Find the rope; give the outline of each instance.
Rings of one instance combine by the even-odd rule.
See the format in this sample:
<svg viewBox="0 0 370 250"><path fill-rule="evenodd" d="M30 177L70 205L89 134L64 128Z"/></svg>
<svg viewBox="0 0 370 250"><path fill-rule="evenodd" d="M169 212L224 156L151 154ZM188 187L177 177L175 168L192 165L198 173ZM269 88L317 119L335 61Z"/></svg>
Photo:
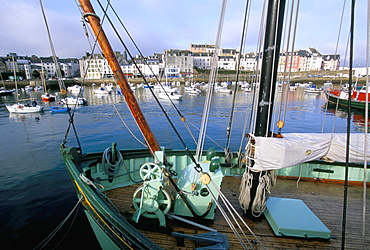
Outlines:
<svg viewBox="0 0 370 250"><path fill-rule="evenodd" d="M43 241L38 245L34 248L32 249L43 249L48 243L57 233L63 226L70 217L78 207L81 203L83 199L83 196L81 196L79 200L78 200L76 204L71 211L66 217ZM73 222L74 221L72 221L71 226Z"/></svg>
<svg viewBox="0 0 370 250"><path fill-rule="evenodd" d="M363 204L362 225L362 249L365 249L366 244L365 246L366 224L366 213L367 207L366 203L367 199L367 161L368 163L367 158L368 141L365 139L368 138L368 129L365 129L364 145L365 157L364 161L364 165L363 192ZM369 25L367 26L367 30L366 63L366 97L365 102L366 100L365 107L365 128L369 127L368 121L369 103L369 83L369 58L370 46L369 42L370 34L370 29ZM367 17L368 24L369 23L370 21L370 4L368 4Z"/></svg>
<svg viewBox="0 0 370 250"><path fill-rule="evenodd" d="M242 178L240 186L240 192L238 200L241 207L244 210L245 214L248 209L251 201L251 196L250 191L252 187L253 176L250 172L249 168L247 168L242 177Z"/></svg>
<svg viewBox="0 0 370 250"><path fill-rule="evenodd" d="M280 120L284 121L285 122L287 112L288 92L288 87L290 86L290 82L291 76L290 78L293 62L293 55L295 44L296 33L298 20L298 13L299 9L300 1L298 0L295 16L292 43L291 49L290 54L291 52L290 60L288 76L288 80L286 85L284 84L286 80L285 81L286 73L287 68L285 66L284 70L283 85L282 85L284 89L283 93L285 93L285 98L284 107L283 118L280 117L281 113L280 111L279 114L278 118L279 122ZM293 9L295 1L292 1L290 16L289 20L290 20L289 26L289 30L287 36L288 38L290 38L291 29L293 24ZM288 39L287 45L286 47L286 51L289 51L289 47L290 39ZM281 112L283 103L283 102L281 100L279 109Z"/></svg>
<svg viewBox="0 0 370 250"><path fill-rule="evenodd" d="M108 175L114 175L119 172L120 168L120 165L123 160L122 154L117 149L116 151L118 158L118 160L116 164L111 163L109 160L109 153L113 152L111 147L108 148L104 150L102 158L102 163L104 170L104 172ZM108 168L107 166L108 164Z"/></svg>
<svg viewBox="0 0 370 250"><path fill-rule="evenodd" d="M157 97L154 93L154 89L150 88L149 89L157 103L161 110L164 115L180 141L187 152L190 158L194 164L199 165L192 154L190 152L184 141L180 135L178 131L169 117L163 106L162 106ZM128 48L119 34L111 19L106 15L107 19L111 25L111 26L128 54L133 61L140 74L143 75L141 71L137 65L131 53L130 53ZM110 1L108 1L108 3L107 7L110 6L114 12L115 12L117 17L119 16L117 14L110 3ZM102 5L101 4L99 0L98 2L99 4L104 13L106 14L106 10L104 10ZM144 82L148 85L149 85L145 77L143 77ZM149 149L152 153L154 156L154 152L149 148ZM124 27L123 23L121 22L122 26ZM176 108L177 112L179 113L178 109ZM181 114L179 115L183 118ZM131 40L133 41L132 37ZM119 21L121 21L119 18ZM139 51L141 54L140 50Z"/></svg>
<svg viewBox="0 0 370 250"><path fill-rule="evenodd" d="M227 141L226 146L227 152L230 146L230 144L232 131L233 125L232 127L233 122L235 107L236 95L238 86L240 69L241 54L244 52L243 48L247 34L247 30L250 11L250 5L248 0L246 2L246 4L244 14L243 28L241 38L239 51L237 64L235 84L234 88L232 106L230 111L229 122L227 128Z"/></svg>
<svg viewBox="0 0 370 250"><path fill-rule="evenodd" d="M196 159L199 160L202 154L205 139L206 129L208 122L208 118L210 110L211 98L213 91L216 76L218 65L217 60L218 62L218 55L220 48L222 30L224 19L226 8L226 0L223 0L223 3L217 33L214 53L211 59L211 69L210 73L208 91L206 96L206 100L203 112L201 127L197 146L196 155Z"/></svg>
<svg viewBox="0 0 370 250"><path fill-rule="evenodd" d="M265 249L262 243L254 233L252 230L241 217L230 202L215 183L211 180L211 182L216 191L219 195L221 199L227 210L233 219L235 224L236 224L242 234L249 245L252 249L254 248L250 241L245 233L245 230L243 230L238 220L244 225L262 247L264 249ZM215 202L225 219L229 224L229 225L235 234L236 231L236 235L238 239L243 247L247 247L245 243L238 232L237 231L235 227L231 222L222 206L220 204L216 198ZM209 189L208 185L206 185L207 188L210 193L215 200L215 198L213 192Z"/></svg>
<svg viewBox="0 0 370 250"><path fill-rule="evenodd" d="M218 201L213 193L210 189L208 185L206 185L207 190L208 190L212 197L215 203L219 209L225 220L234 233L234 234L237 238L240 244L242 245L243 249L248 249L248 248L244 241L241 237L237 230L228 216L223 208ZM244 235L245 236L244 232L242 230L242 232ZM238 223L238 225L240 229L240 225ZM248 241L250 244L249 240Z"/></svg>
<svg viewBox="0 0 370 250"><path fill-rule="evenodd" d="M65 89L66 89L64 82L62 79L62 77L58 61L57 60L55 49L53 44L49 27L46 17L46 15L43 7L42 0L39 0L40 6L43 16L48 36L50 48L51 48L53 61L56 68L56 72L58 80L58 83L60 90ZM70 119L70 123L67 129L63 143L67 142L66 141L67 136L71 126L72 126L73 129L75 133L77 144L78 142L78 146L81 150L81 147L79 139L77 135L76 129L73 123L73 116L74 115L69 112ZM68 103L67 106L68 108Z"/></svg>
<svg viewBox="0 0 370 250"><path fill-rule="evenodd" d="M272 185L271 178L268 174L263 174L263 172L260 172L259 183L257 187L255 197L252 204L251 209L252 214L256 217L258 217L265 211L266 207L266 203L268 198L267 195L271 193L271 189Z"/></svg>

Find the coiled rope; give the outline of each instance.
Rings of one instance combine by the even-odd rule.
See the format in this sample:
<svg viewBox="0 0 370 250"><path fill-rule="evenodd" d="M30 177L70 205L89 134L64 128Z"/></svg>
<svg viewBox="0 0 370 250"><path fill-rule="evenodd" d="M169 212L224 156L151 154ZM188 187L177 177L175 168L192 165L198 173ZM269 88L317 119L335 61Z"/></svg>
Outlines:
<svg viewBox="0 0 370 250"><path fill-rule="evenodd" d="M114 175L119 172L120 168L120 165L123 160L122 154L117 149L116 151L118 158L118 159L117 163L113 164L114 163L110 162L109 157L112 152L112 148L110 147L106 149L105 149L103 153L102 160L102 165L104 169L104 172L109 175Z"/></svg>

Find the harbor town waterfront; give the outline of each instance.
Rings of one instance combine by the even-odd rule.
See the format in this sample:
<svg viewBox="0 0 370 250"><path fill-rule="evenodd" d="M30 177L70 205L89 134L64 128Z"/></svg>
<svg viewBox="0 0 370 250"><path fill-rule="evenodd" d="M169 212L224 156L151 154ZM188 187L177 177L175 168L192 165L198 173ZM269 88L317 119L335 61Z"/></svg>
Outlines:
<svg viewBox="0 0 370 250"><path fill-rule="evenodd" d="M14 102L14 96L2 96L0 100L1 161L0 178L1 185L0 194L2 202L0 212L1 229L0 240L3 249L34 249L61 224L61 228L47 245L46 249L56 248L65 249L99 249L99 244L80 208L76 217L73 213L66 222L62 222L73 209L77 201L62 159L56 152L64 138L68 113L60 114L51 113L48 108L51 105L57 105L58 100L54 103L45 103L45 111L37 114L8 114L5 104ZM136 140L127 141L129 132L124 125L117 125L113 129L109 126L113 123L120 124L119 119L114 110L113 103L120 111L123 118L130 115L122 96L114 94L99 96L93 94L93 86L86 86L84 95L89 101L89 105L76 108L75 122L81 144L95 151L93 138L106 141L108 147L110 141L115 140L119 145L130 142L133 148L141 146ZM331 132L335 121L335 132L346 132L347 114L346 110L325 109L326 99L323 94L305 93L303 89L298 89L288 95L288 113L283 133L303 131L321 132L325 123L324 132ZM227 118L232 97L228 94L215 93L210 122L213 128L209 135L215 142L209 141L207 147L219 148L214 142L223 143L226 139ZM321 193L318 183L308 184L283 181L285 185L278 185L284 189L272 190L272 196L283 196L289 194L290 198L297 191L302 199L321 200L326 194L334 195L335 188L341 190L342 185L326 186L326 191ZM201 121L205 94L203 90L198 96L184 94L183 101L176 103L183 115L197 127ZM145 115L150 122L155 122L160 115L160 111L154 108L154 100L148 89L141 88L134 91ZM242 130L242 113L250 108L248 104L252 94L238 89L236 107L236 130ZM174 138L169 126L153 126L154 133L161 135L159 139L163 146L182 147ZM355 112L351 114L351 133L363 133L365 121L362 114ZM163 103L178 128L182 126L180 120L167 102ZM35 92L20 92L20 98L25 99L32 96L41 104L40 93ZM333 235L340 236L340 218L337 225L327 224ZM193 139L189 136L183 138L191 149L195 147ZM359 187L350 187L353 197L361 192ZM267 234L272 234L271 230L266 226ZM350 212L354 214L357 210L355 206ZM332 243L339 242L339 239L332 239ZM230 148L238 148L237 142ZM350 229L350 235L357 230ZM335 213L331 212L329 217L333 217ZM313 207L314 212L319 207ZM355 205L359 202L351 201ZM327 221L325 217L320 219Z"/></svg>
<svg viewBox="0 0 370 250"><path fill-rule="evenodd" d="M185 78L192 78L197 77L198 71L209 70L211 66L210 62L212 57L216 50L214 45L204 44L190 44L189 49L172 49L146 56L138 55L132 59L128 58L127 53L115 52L117 58L124 74L129 78L136 78L142 75L148 78L158 77ZM56 66L52 57L39 57L35 55L29 56L17 55L17 53L10 53L5 56L0 56L0 71L2 80L12 80L14 68L21 79L39 79L41 74L44 74L45 79L53 79L57 76L56 71L59 68L63 77L68 78L79 77L85 79L103 79L112 77L112 72L106 60L102 54L93 54L87 53L80 58L59 58ZM322 75L328 73L325 71L339 71L341 62L339 54L321 54L315 47L304 49L300 49L292 53L281 53L279 61L279 71L283 72L289 67L294 72L324 71ZM241 54L237 49L223 48L218 51L217 59L218 69L236 71L238 63L240 66L239 70L246 72L253 72L259 70L257 65L259 65L262 58L255 53L249 53ZM296 63L292 65L288 65L291 57Z"/></svg>

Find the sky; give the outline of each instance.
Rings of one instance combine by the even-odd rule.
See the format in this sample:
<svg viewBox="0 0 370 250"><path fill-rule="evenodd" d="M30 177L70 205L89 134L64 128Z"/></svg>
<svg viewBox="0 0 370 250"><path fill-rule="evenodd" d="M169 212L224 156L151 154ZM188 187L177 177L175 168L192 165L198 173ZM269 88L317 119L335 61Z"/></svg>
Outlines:
<svg viewBox="0 0 370 250"><path fill-rule="evenodd" d="M215 44L223 0L110 0L113 6L143 54L150 55L169 49L189 49L190 43ZM349 32L350 0L301 0L300 5L294 49L305 49L309 47L315 47L321 54L331 54L340 53L342 64L347 57L345 50ZM46 29L41 10L39 0L0 0L1 25L0 34L0 56L6 56L10 51L22 56L36 55L40 57L46 57L52 55ZM61 58L81 58L87 52L91 52L82 24L80 12L74 0L42 0L43 5L57 56ZM229 0L227 3L222 32L221 47L239 49L245 8L246 0ZM367 0L356 0L355 26L354 67L366 65ZM262 0L254 0L251 4L251 9L245 45L243 49L244 53L257 51ZM116 21L116 26L133 55L139 54L128 41L120 25ZM124 49L117 39L112 39L111 43L114 50L123 52ZM339 36L340 23L344 1L346 7L341 31ZM95 10L99 16L103 16L99 6L92 0ZM109 38L113 36L113 30L107 26L105 30ZM106 4L106 0L101 0L102 5Z"/></svg>

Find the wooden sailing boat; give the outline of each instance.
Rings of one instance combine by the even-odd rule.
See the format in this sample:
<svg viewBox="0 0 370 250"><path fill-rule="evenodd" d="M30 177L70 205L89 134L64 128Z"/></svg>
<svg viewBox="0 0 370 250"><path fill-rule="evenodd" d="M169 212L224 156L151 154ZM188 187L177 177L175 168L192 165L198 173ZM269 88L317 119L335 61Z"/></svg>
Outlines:
<svg viewBox="0 0 370 250"><path fill-rule="evenodd" d="M97 153L82 154L81 147L69 147L65 140L61 146L60 151L67 169L90 224L102 248L107 249L190 249L198 247L202 249L235 249L264 248L264 245L247 224L248 220L241 216L241 211L236 204L236 191L239 187L240 175L248 169L252 172L252 182L258 182L258 177L262 175L273 179L272 165L277 162L273 161L260 162L265 158L258 149L271 142L277 149L280 142L291 142L287 139L296 138L288 135L271 137L269 116L271 111L271 100L265 98L272 95L265 94L275 90L261 82L259 101L261 109L261 115L257 117L257 124L255 132L249 136L250 140L247 149L249 153L242 162L237 156L228 160L225 154L211 149L195 159L193 150L174 150L161 148L144 117L103 30L100 25L100 20L95 13L89 1L80 0L84 15L90 24L107 59L117 82L125 96L127 104L147 144L147 148L140 150L132 150L128 144L126 150L119 150L120 145L113 144L103 152ZM275 33L276 28L281 31L281 23L285 1L269 0L269 34ZM273 66L278 61L279 45L273 49L267 49L265 65L262 69L263 75L269 77L265 82L276 82L276 70ZM323 234L305 234L303 243L299 243L307 248L318 247L330 247L331 241L309 243L306 239L313 237L331 239L330 231ZM287 239L283 241L274 241L270 235L262 234L270 249L278 247L287 248ZM270 48L280 37L267 36L266 48ZM303 161L318 159L320 155L309 154ZM252 209L250 205L243 203L245 212ZM296 249L298 240L289 246ZM241 169L231 167L241 163ZM317 141L313 140L310 146L315 146ZM292 159L294 164L302 160ZM289 162L283 168L293 163ZM227 199L234 199L230 203ZM275 10L280 10L279 15Z"/></svg>
<svg viewBox="0 0 370 250"><path fill-rule="evenodd" d="M13 60L14 78L15 86L16 90L15 93L16 99L16 103L12 105L6 105L7 110L11 113L32 113L39 112L43 111L44 107L39 105L38 105L36 101L32 101L32 103L31 104L27 103L26 104L22 103L19 102L18 95L18 89L17 84L16 71L14 58L13 56Z"/></svg>

